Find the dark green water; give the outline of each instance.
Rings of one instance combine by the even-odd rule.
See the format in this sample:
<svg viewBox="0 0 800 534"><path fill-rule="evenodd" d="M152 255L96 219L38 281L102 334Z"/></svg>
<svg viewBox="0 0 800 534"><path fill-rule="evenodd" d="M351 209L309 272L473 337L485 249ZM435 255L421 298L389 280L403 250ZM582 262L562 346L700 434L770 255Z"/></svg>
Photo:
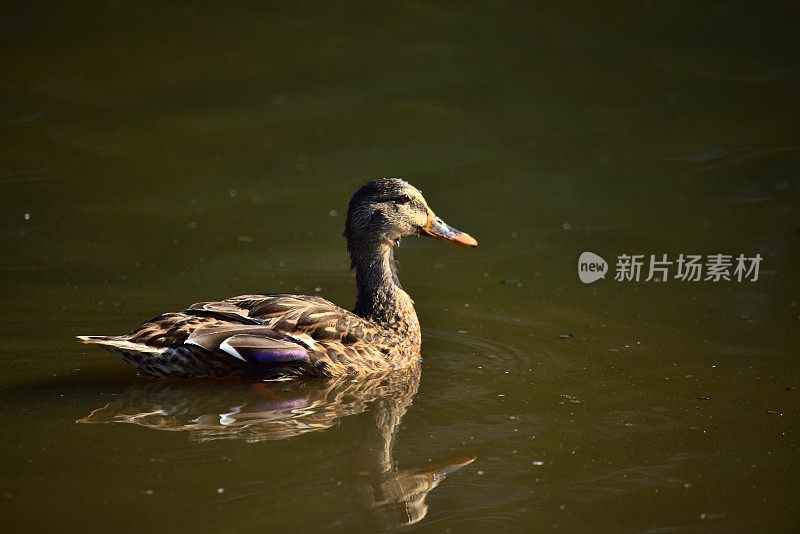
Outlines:
<svg viewBox="0 0 800 534"><path fill-rule="evenodd" d="M593 3L296 3L178 6L124 2L57 4L6 4L0 16L0 213L2 217L0 415L0 521L6 531L374 531L410 523L420 531L793 532L800 526L800 366L797 349L800 320L800 45L797 2L697 4L693 2ZM181 309L193 302L252 292L315 292L347 307L355 298L341 231L347 200L361 182L385 175L402 176L422 189L436 213L481 241L474 251L422 239L405 240L399 254L403 284L416 301L424 333L422 374L385 381L297 387L142 380L108 353L75 343L75 334L122 333L160 312ZM616 282L613 262L622 254L762 254L761 274L756 282ZM586 286L577 277L577 257L590 250L612 262L608 278Z"/></svg>

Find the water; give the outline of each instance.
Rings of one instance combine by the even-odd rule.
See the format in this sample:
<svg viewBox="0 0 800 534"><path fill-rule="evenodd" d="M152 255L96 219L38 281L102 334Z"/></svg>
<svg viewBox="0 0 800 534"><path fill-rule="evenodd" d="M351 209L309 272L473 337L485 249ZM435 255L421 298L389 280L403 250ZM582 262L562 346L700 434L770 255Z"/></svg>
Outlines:
<svg viewBox="0 0 800 534"><path fill-rule="evenodd" d="M148 528L187 531L373 531L411 524L419 531L794 531L800 523L798 425L800 138L796 100L800 90L796 5L646 3L626 6L496 3L451 5L428 2L184 7L109 2L67 5L29 3L6 6L0 27L5 60L0 83L0 173L3 257L0 261L2 317L0 518L12 530L140 531ZM341 234L347 199L362 181L384 175L403 176L420 188L441 217L478 238L481 246L471 251L424 239L405 239L399 253L402 281L416 301L424 333L422 374L373 382L280 386L142 380L108 353L75 343L75 334L122 333L158 313L240 293L292 291L315 294L350 307L355 293ZM588 249L613 262L618 254L760 254L764 257L758 282L578 282L576 258Z"/></svg>

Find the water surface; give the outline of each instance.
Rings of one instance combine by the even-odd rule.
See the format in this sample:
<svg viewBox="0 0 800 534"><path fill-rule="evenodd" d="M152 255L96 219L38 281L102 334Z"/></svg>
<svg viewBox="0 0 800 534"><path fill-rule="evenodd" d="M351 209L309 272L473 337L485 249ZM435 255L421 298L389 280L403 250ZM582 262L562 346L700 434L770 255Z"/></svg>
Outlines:
<svg viewBox="0 0 800 534"><path fill-rule="evenodd" d="M797 105L800 83L796 4L630 3L624 7L551 3L374 3L163 6L155 3L93 2L68 5L28 2L6 6L0 24L4 66L0 79L0 209L2 215L0 408L6 427L0 438L0 519L14 530L48 531L66 526L87 531L373 531L409 525L420 531L790 532L800 525L798 324L800 320L800 124ZM253 292L310 292L350 307L355 294L341 231L347 199L364 180L387 175L404 177L420 188L438 215L481 241L476 251L420 239L405 239L399 252L401 281L416 301L424 332L422 374L373 382L284 386L143 380L109 354L74 342L75 334L121 334L160 312L180 309L194 302ZM586 249L612 260L619 254L757 254L764 258L757 282L579 282L575 262Z"/></svg>

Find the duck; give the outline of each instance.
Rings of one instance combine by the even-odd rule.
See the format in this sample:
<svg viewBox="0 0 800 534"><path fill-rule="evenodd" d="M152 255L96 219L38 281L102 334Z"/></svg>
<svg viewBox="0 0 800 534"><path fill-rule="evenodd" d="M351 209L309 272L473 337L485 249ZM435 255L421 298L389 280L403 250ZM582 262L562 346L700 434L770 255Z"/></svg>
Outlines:
<svg viewBox="0 0 800 534"><path fill-rule="evenodd" d="M349 202L344 232L357 288L356 303L351 312L319 296L280 293L239 295L223 300L196 303L179 312L164 313L142 324L128 334L116 336L91 335L77 337L80 342L101 346L135 367L140 374L161 378L194 378L274 380L290 380L304 378L361 377L420 365L422 336L414 302L399 281L394 253L404 237L425 236L468 247L479 245L473 237L449 225L434 213L419 190L401 178L382 178L367 182L356 191Z"/></svg>

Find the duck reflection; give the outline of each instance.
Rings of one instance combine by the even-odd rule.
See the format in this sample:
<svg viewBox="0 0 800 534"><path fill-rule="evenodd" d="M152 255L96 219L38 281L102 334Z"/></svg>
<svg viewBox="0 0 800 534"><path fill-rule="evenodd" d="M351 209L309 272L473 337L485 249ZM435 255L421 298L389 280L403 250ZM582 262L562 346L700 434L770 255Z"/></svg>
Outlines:
<svg viewBox="0 0 800 534"><path fill-rule="evenodd" d="M306 433L324 430L336 425L342 417L366 412L364 437L354 451L351 493L355 504L376 528L392 528L417 523L427 515L426 497L447 475L472 462L474 458L464 457L408 469L400 468L394 458L394 449L401 421L419 387L420 371L418 367L408 371L354 380L346 378L305 382L228 382L214 381L178 382L140 378L120 397L76 422L86 424L109 423L129 423L159 430L187 432L191 439L201 442L214 440L233 439L255 442L286 439Z"/></svg>

